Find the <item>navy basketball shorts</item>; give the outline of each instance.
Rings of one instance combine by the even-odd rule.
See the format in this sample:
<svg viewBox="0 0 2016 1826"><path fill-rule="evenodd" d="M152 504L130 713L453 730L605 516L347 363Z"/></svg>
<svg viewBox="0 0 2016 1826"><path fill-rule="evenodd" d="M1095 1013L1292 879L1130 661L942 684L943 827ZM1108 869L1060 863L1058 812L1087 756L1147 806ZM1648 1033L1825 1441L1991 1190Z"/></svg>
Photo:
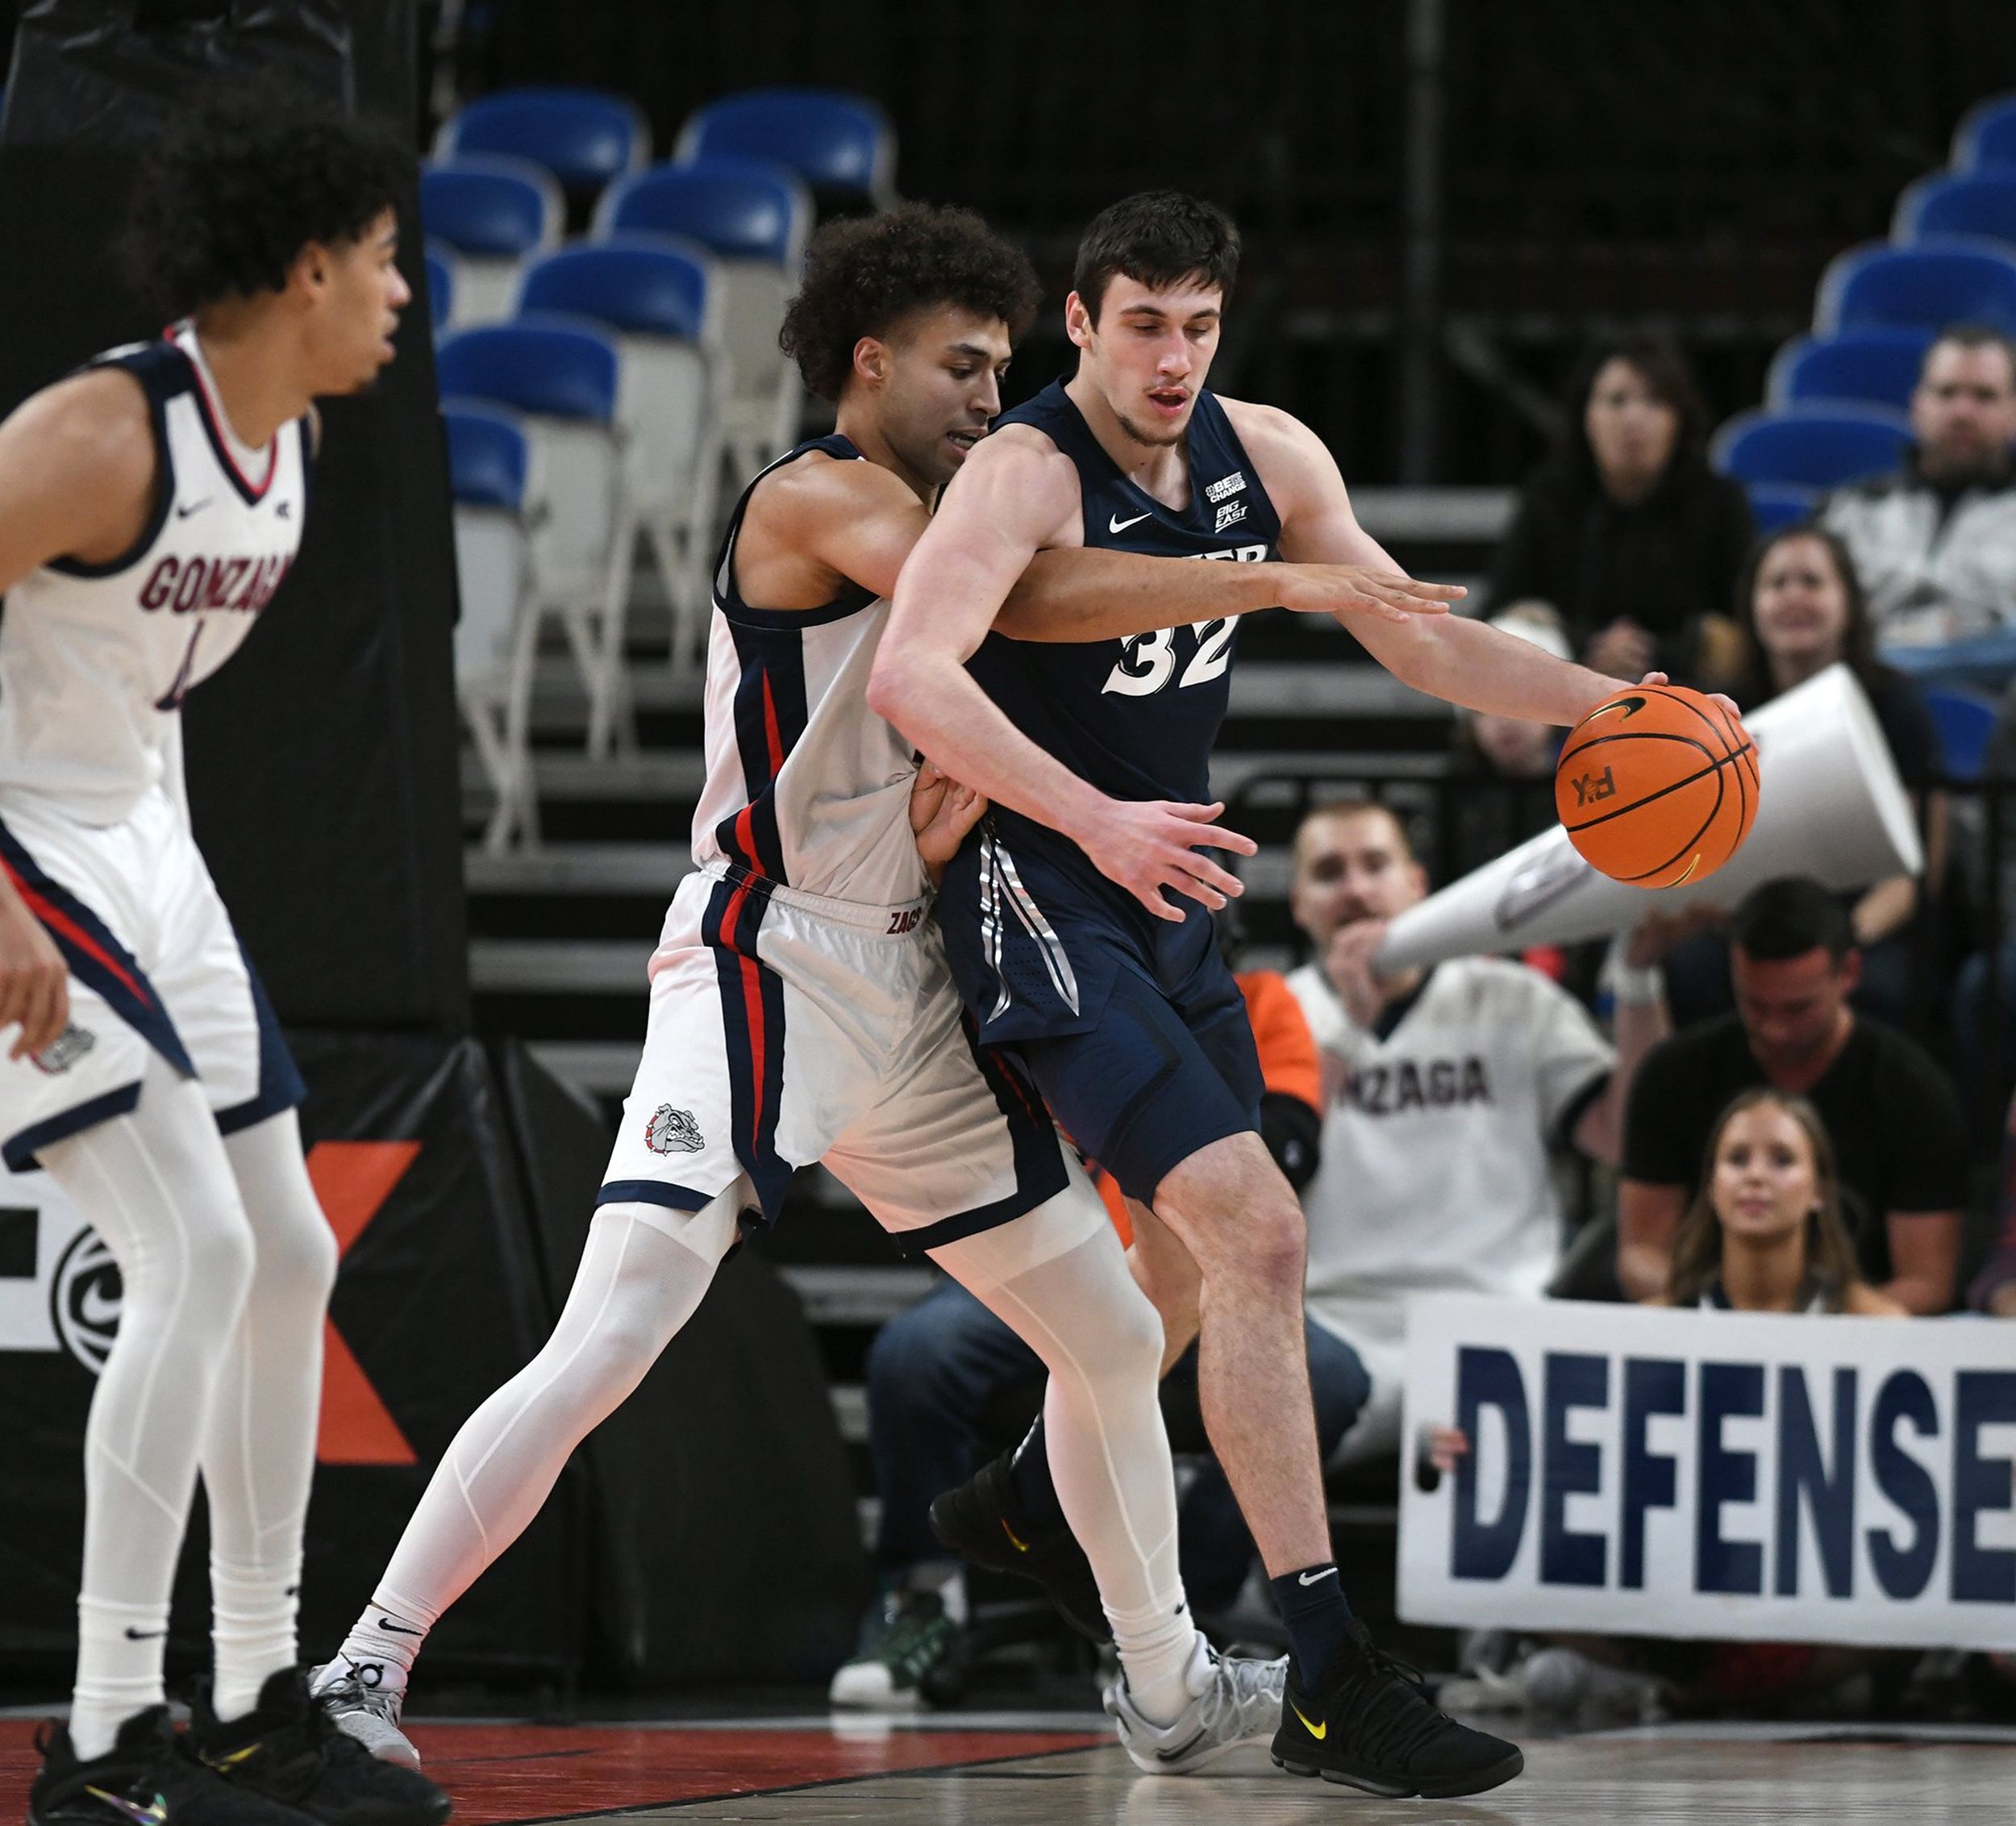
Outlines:
<svg viewBox="0 0 2016 1826"><path fill-rule="evenodd" d="M997 830L985 827L948 872L937 909L952 973L984 1042L1018 1059L1063 1129L1135 1200L1149 1204L1168 1173L1210 1143L1257 1128L1264 1082L1243 997L1219 952L1210 915L1193 901L1182 925L1152 919L1103 882L1086 883L1039 856L1014 854Z"/></svg>

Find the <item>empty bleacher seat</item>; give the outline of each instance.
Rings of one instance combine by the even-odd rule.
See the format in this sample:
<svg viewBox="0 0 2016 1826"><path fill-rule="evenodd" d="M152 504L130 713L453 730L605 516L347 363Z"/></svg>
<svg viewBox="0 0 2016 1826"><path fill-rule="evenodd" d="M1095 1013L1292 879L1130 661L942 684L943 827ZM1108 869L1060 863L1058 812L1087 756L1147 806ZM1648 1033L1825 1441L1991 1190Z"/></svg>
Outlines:
<svg viewBox="0 0 2016 1826"><path fill-rule="evenodd" d="M1910 446L1910 432L1906 415L1874 406L1856 408L1843 403L1837 406L1741 414L1727 422L1715 434L1710 454L1717 469L1747 484L1769 482L1822 490L1897 468Z"/></svg>
<svg viewBox="0 0 2016 1826"><path fill-rule="evenodd" d="M1902 248L1881 243L1850 250L1830 262L1819 286L1814 315L1815 330L1826 335L1877 327L1916 326L1935 330L1958 321L1981 322L2007 333L2016 334L2016 257L1993 241L1951 238L1926 246Z"/></svg>
<svg viewBox="0 0 2016 1826"><path fill-rule="evenodd" d="M445 245L430 244L424 249L423 260L431 327L437 335L447 327L452 317L454 301L454 255Z"/></svg>
<svg viewBox="0 0 2016 1826"><path fill-rule="evenodd" d="M558 244L564 226L564 203L558 184L549 172L523 159L474 155L422 166L419 183L420 214L427 240L450 259L456 309L448 321L458 327L496 321L509 314L524 262Z"/></svg>
<svg viewBox="0 0 2016 1826"><path fill-rule="evenodd" d="M1772 362L1767 386L1767 402L1774 408L1821 400L1846 400L1902 410L1907 406L1935 332L1922 327L1899 327L1862 330L1830 337L1798 337L1782 346Z"/></svg>
<svg viewBox="0 0 2016 1826"><path fill-rule="evenodd" d="M564 632L589 694L588 747L599 755L627 732L627 698L619 636L628 595L635 525L627 495L618 415L622 358L614 339L591 321L555 315L478 327L449 334L435 352L440 392L499 402L519 413L541 480L537 519L530 536L532 596L538 615L554 616Z"/></svg>
<svg viewBox="0 0 2016 1826"><path fill-rule="evenodd" d="M689 667L706 608L720 450L716 397L715 282L712 256L698 243L668 235L631 233L563 248L527 269L520 295L520 307L528 312L564 311L592 318L617 334L623 359L618 419L624 427L627 498L673 605L672 656L676 670Z"/></svg>
<svg viewBox="0 0 2016 1826"><path fill-rule="evenodd" d="M1900 244L1919 244L1947 236L1977 236L2016 246L2016 164L2005 169L1957 174L1941 173L1913 183L1901 194L1893 215L1893 240Z"/></svg>
<svg viewBox="0 0 2016 1826"><path fill-rule="evenodd" d="M1981 102L1967 113L1955 132L1951 164L1955 171L1972 171L1998 168L2016 168L2016 95L2004 95Z"/></svg>
<svg viewBox="0 0 2016 1826"><path fill-rule="evenodd" d="M723 432L739 482L795 441L803 398L798 374L778 348L777 334L789 298L797 285L813 214L810 196L794 171L775 164L740 157L705 156L682 165L662 165L623 180L605 194L596 211L594 231L598 236L641 231L675 233L702 242L716 256L721 346L728 369L722 394Z"/></svg>
<svg viewBox="0 0 2016 1826"><path fill-rule="evenodd" d="M1926 688L1925 697L1938 737L1942 768L1949 777L1960 781L1973 781L1981 778L1989 742L1997 719L1996 700L1983 694L1951 686L1934 686Z"/></svg>
<svg viewBox="0 0 2016 1826"><path fill-rule="evenodd" d="M808 89L779 88L745 91L723 98L694 113L682 127L674 156L681 163L719 153L773 160L798 172L823 202L887 207L894 199L895 135L886 115L868 98L844 92Z"/></svg>
<svg viewBox="0 0 2016 1826"><path fill-rule="evenodd" d="M1811 517L1819 503L1820 490L1787 482L1757 482L1747 484L1745 490L1756 533L1762 536Z"/></svg>
<svg viewBox="0 0 2016 1826"><path fill-rule="evenodd" d="M454 640L457 700L495 800L484 833L486 848L501 852L515 838L536 842L539 821L530 765L529 711L537 620L531 598L528 502L532 494L529 442L515 416L493 403L447 398L442 404L454 515L454 537L460 607Z"/></svg>
<svg viewBox="0 0 2016 1826"><path fill-rule="evenodd" d="M505 154L533 161L550 172L570 192L591 195L626 173L642 169L650 160L650 130L640 110L624 97L603 91L560 86L530 86L501 90L463 105L444 123L435 139L435 154L441 159L472 152Z"/></svg>

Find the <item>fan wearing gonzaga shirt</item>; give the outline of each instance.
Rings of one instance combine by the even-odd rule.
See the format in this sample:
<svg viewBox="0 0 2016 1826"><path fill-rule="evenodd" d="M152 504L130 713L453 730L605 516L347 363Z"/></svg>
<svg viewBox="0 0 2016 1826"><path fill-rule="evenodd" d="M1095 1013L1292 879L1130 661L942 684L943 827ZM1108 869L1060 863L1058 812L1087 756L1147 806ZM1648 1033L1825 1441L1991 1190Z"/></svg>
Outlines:
<svg viewBox="0 0 2016 1826"><path fill-rule="evenodd" d="M93 1397L84 1444L85 1514L76 1686L69 1723L48 1732L27 1816L35 1826L299 1826L303 1811L351 1826L426 1826L446 1816L446 1796L412 1773L373 1764L310 1707L296 1660L295 1615L320 1391L322 1328L336 1249L306 1175L294 1109L303 1088L193 840L181 786L178 712L186 693L228 659L273 598L295 554L308 502L315 397L364 388L385 364L406 289L394 266L394 198L409 176L397 147L295 96L248 91L210 98L173 124L142 169L128 242L135 278L179 319L159 341L114 350L27 400L0 427L0 1147L9 1168L44 1167L87 1216L116 1258L123 1286L120 1328ZM208 1495L215 1665L180 1743L162 1699L170 1591L199 1465Z"/></svg>
<svg viewBox="0 0 2016 1826"><path fill-rule="evenodd" d="M1606 1165L1619 1157L1625 1100L1639 1061L1668 1030L1659 975L1649 965L1664 929L1648 923L1622 950L1614 1048L1567 991L1524 963L1492 957L1462 958L1382 978L1371 963L1391 919L1426 896L1427 880L1396 816L1371 801L1342 801L1310 812L1295 836L1292 911L1315 957L1289 976L1325 1059L1325 1107L1319 1169L1302 1195L1309 1231L1307 1314L1356 1348L1371 1378L1371 1396L1338 1455L1348 1462L1391 1452L1398 1440L1409 1297L1451 1290L1539 1299L1561 1252L1562 1220L1550 1173L1550 1149L1565 1141Z"/></svg>

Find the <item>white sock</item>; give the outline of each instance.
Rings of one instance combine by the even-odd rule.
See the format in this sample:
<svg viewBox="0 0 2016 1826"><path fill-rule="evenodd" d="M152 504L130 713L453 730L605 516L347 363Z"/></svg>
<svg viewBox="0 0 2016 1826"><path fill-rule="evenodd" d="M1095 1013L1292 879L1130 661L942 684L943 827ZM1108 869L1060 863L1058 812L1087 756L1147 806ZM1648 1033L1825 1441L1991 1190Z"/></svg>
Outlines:
<svg viewBox="0 0 2016 1826"><path fill-rule="evenodd" d="M1143 1716L1156 1725L1171 1724L1210 1681L1210 1645L1196 1627L1186 1604L1179 1601L1173 1608L1166 1604L1131 1613L1107 1612L1131 1697Z"/></svg>
<svg viewBox="0 0 2016 1826"><path fill-rule="evenodd" d="M217 1719L227 1722L256 1709L265 1680L274 1673L295 1665L298 1586L288 1572L241 1571L212 1559L214 1672L211 1704Z"/></svg>
<svg viewBox="0 0 2016 1826"><path fill-rule="evenodd" d="M119 1726L135 1713L163 1702L162 1651L169 1622L169 1605L138 1605L81 1597L78 1603L79 1636L77 1674L69 1720L71 1739L79 1758L87 1760L105 1754L114 1747Z"/></svg>
<svg viewBox="0 0 2016 1826"><path fill-rule="evenodd" d="M414 1662L437 1617L433 1612L381 1586L343 1643L338 1657L319 1686L341 1675L343 1661L357 1667L377 1666L380 1678L370 1683L378 1691L404 1691Z"/></svg>

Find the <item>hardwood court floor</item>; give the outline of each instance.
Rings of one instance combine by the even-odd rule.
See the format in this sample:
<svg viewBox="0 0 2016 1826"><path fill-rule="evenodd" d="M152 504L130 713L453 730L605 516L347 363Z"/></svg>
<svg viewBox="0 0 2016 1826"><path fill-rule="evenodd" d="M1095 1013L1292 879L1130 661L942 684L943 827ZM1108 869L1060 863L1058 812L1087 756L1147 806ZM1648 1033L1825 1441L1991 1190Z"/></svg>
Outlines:
<svg viewBox="0 0 2016 1826"><path fill-rule="evenodd" d="M1186 1826L1459 1822L1706 1826L1747 1821L1886 1826L2006 1826L2016 1815L2016 1730L1909 1734L1883 1727L1836 1728L1795 1736L1774 1728L1671 1727L1528 1741L1527 1774L1514 1784L1468 1801L1385 1803L1274 1770L1262 1749L1239 1752L1204 1774L1183 1778L1143 1777L1133 1770L1094 1717L948 1715L914 1728L814 1718L566 1727L423 1723L414 1732L432 1772L453 1794L461 1826L538 1821L875 1822L875 1826ZM28 1720L0 1720L0 1818L20 1818L34 1766Z"/></svg>

